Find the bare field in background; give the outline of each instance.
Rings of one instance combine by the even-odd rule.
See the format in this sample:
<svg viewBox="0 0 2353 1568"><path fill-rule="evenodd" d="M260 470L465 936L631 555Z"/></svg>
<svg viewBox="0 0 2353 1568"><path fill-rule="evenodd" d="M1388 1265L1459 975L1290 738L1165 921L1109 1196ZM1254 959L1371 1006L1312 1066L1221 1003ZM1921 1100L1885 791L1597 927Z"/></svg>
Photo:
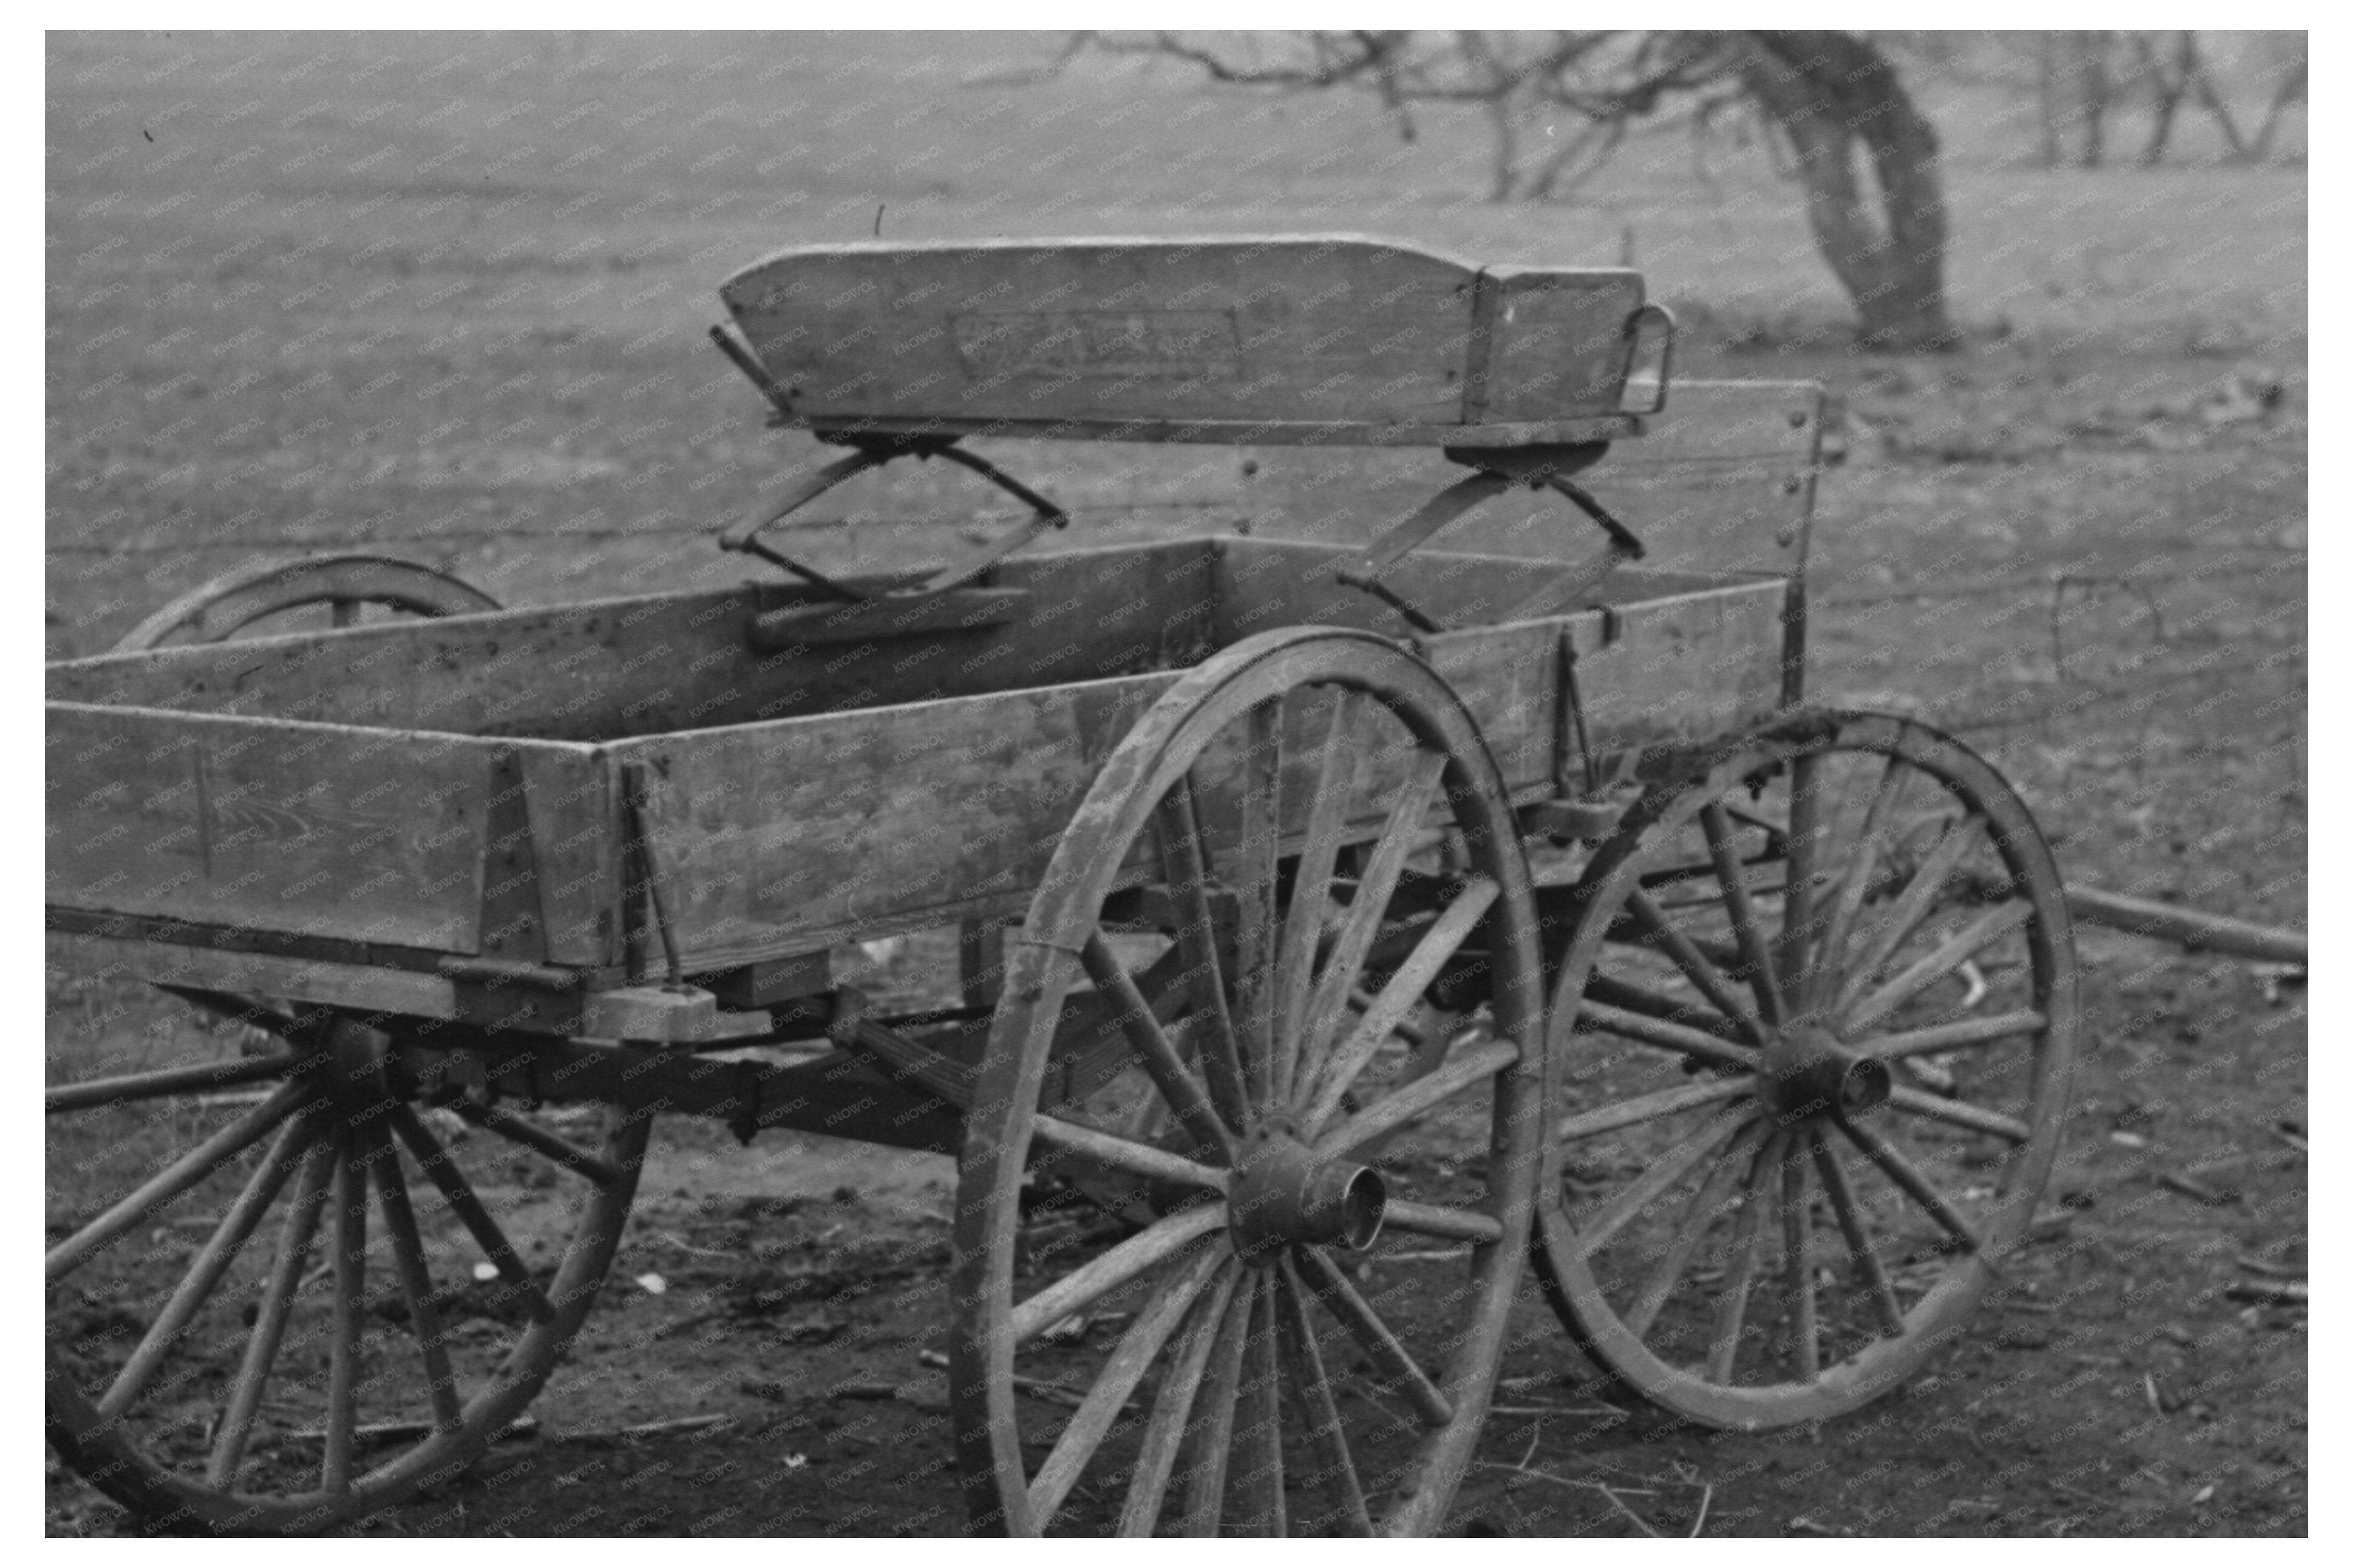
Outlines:
<svg viewBox="0 0 2353 1568"><path fill-rule="evenodd" d="M1862 358L1841 345L1842 305L1807 239L1797 197L1756 149L1640 142L1573 204L1487 205L1477 126L1429 121L1408 146L1366 100L1211 93L1173 67L1084 59L1050 81L1006 81L1052 56L1050 39L982 37L293 39L51 36L47 82L47 647L52 658L98 651L172 595L253 557L366 542L452 570L514 604L610 595L742 577L710 532L813 459L814 442L762 429L759 400L703 339L722 276L780 245L833 239L1339 229L1396 235L1484 260L1637 265L1683 321L1683 374L1821 378L1848 410L1812 537L1812 695L1913 711L1964 732L2027 794L2071 878L2294 926L2306 910L2306 182L2301 169L2044 173L2016 166L2017 127L1985 93L1925 94L1947 145L1960 354ZM1581 1395L1576 1419L1495 1418L1483 1457L1591 1482L1564 1489L1504 1468L1474 1471L1455 1521L1504 1533L1634 1532L1604 1482L1662 1532L1688 1527L1705 1488L1709 1533L2295 1533L2305 1528L2304 1314L2230 1299L2240 1258L2303 1262L2306 1104L2302 989L2241 967L2084 930L2092 1044L2048 1235L2018 1266L2056 1308L1989 1311L1924 1384L1849 1423L1758 1439L1698 1434ZM678 1129L647 1189L607 1298L501 1485L460 1488L378 1524L387 1532L684 1531L722 1506L731 1530L944 1531L944 1418L917 1404L807 1408L767 1393L818 1366L901 1381L935 1337L948 1171L780 1137L742 1152L704 1129ZM1090 539L1176 528L1282 527L1202 452L1072 447L1007 459L1070 500ZM59 941L50 947L49 1070L77 1077L194 1026L89 973ZM816 558L938 548L924 477L830 497L801 537ZM721 1314L717 1331L653 1336L685 1308L628 1283L649 1271L770 1306ZM1590 1373L1533 1307L1507 1375L1581 1388ZM618 1447L566 1436L712 1409L739 1417L716 1435ZM50 1529L102 1532L120 1516L69 1478L51 1478ZM941 983L920 944L888 979L911 993ZM585 1519L583 1487L630 1506Z"/></svg>

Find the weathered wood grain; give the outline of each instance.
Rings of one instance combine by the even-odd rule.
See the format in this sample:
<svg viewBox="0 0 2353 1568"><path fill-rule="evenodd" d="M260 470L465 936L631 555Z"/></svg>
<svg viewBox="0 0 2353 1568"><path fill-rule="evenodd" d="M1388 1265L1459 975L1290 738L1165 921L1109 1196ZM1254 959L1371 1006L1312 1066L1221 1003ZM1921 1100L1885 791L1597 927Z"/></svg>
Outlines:
<svg viewBox="0 0 2353 1568"><path fill-rule="evenodd" d="M1639 273L1617 268L1574 271L1519 267L1491 267L1482 270L1477 286L1473 342L1484 342L1484 363L1477 364L1466 391L1464 421L1471 424L1546 420L1566 408L1614 412L1623 390L1630 322L1643 304L1643 280Z"/></svg>
<svg viewBox="0 0 2353 1568"><path fill-rule="evenodd" d="M1451 258L1358 236L1273 238L846 245L787 249L729 279L721 292L760 360L780 385L795 422L833 430L1018 433L1043 431L1092 438L1271 443L1411 440L1436 444L1467 425L1616 419L1626 323L1642 302L1639 274L1476 268Z"/></svg>
<svg viewBox="0 0 2353 1568"><path fill-rule="evenodd" d="M335 723L590 742L934 700L1008 688L1083 680L1191 663L1207 650L1210 543L1193 542L1070 551L1008 562L997 571L999 587L1027 593L1012 619L967 632L753 648L746 633L754 617L775 611L839 605L817 590L795 585L598 601L438 622L425 621L64 662L47 666L47 694L56 700L240 713Z"/></svg>
<svg viewBox="0 0 2353 1568"><path fill-rule="evenodd" d="M47 728L47 900L78 908L317 931L339 937L471 952L478 947L490 745L462 737L52 703Z"/></svg>

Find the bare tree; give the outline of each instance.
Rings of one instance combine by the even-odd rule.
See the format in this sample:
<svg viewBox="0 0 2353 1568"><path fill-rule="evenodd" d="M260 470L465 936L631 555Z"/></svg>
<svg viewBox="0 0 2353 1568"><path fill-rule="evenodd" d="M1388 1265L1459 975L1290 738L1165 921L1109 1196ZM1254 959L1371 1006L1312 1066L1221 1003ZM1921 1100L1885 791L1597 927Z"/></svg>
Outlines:
<svg viewBox="0 0 2353 1568"><path fill-rule="evenodd" d="M1373 92L1410 140L1417 104L1474 106L1490 129L1492 199L1539 199L1565 195L1605 163L1634 130L1686 125L1700 134L1733 111L1751 113L1788 154L1785 162L1802 185L1816 246L1855 305L1864 344L1902 351L1950 344L1944 281L1947 217L1935 130L1914 103L1888 55L1868 37L1849 32L1489 32L1319 31L1219 39L1162 32L1141 38L1091 34L1085 46L1118 53L1147 53L1188 61L1217 83L1293 90L1354 88ZM1528 127L1567 117L1579 128L1537 157L1528 155Z"/></svg>
<svg viewBox="0 0 2353 1568"><path fill-rule="evenodd" d="M2252 132L2242 126L2207 56L2204 36L2193 29L2163 32L2047 32L2014 36L2035 58L2042 162L2046 168L2072 161L2087 169L2103 165L2109 118L2143 100L2148 108L2148 128L2137 161L2143 169L2161 165L2173 142L2184 106L2194 106L2213 121L2228 162L2258 163L2268 157L2288 110L2306 100L2308 63L2297 35L2274 35L2288 47L2259 122Z"/></svg>

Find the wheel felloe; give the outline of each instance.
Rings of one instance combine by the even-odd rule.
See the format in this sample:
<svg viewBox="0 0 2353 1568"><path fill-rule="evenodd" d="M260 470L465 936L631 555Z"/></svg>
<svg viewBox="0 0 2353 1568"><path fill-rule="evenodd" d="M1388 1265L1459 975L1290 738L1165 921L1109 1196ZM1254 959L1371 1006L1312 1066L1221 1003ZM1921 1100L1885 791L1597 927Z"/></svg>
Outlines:
<svg viewBox="0 0 2353 1568"><path fill-rule="evenodd" d="M2019 1246L2057 1149L2076 1030L2073 946L2057 869L2022 803L1975 753L1924 726L1877 715L1798 714L1732 741L1646 794L1584 874L1578 924L1556 981L1550 1064L1564 1112L1546 1148L1536 1263L1563 1322L1604 1368L1646 1399L1708 1425L1756 1430L1839 1415L1895 1387L1968 1318L2000 1257Z"/></svg>

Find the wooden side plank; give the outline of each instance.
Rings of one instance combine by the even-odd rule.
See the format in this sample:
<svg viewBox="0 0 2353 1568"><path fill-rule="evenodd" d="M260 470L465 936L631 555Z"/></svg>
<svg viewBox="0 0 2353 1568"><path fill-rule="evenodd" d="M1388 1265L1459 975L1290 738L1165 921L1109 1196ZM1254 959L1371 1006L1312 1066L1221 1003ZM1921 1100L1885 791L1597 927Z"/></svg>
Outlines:
<svg viewBox="0 0 2353 1568"><path fill-rule="evenodd" d="M721 968L769 955L1023 906L1102 761L1175 676L1163 674L630 741L614 748L620 757L647 762L659 781L649 806L678 936L690 971ZM1695 738L1770 712L1778 693L1784 583L1771 580L1703 589L1623 609L1444 635L1430 640L1430 656L1475 714L1515 794L1549 794L1557 729L1557 629L1566 623L1577 641L1589 733L1607 751ZM1221 821L1219 763L1214 754L1201 764L1206 815ZM1314 716L1301 715L1288 754L1312 760ZM1388 761L1373 756L1367 772L1380 779ZM1304 790L1286 783L1285 801L1304 799Z"/></svg>
<svg viewBox="0 0 2353 1568"><path fill-rule="evenodd" d="M1620 440L1577 479L1647 544L1643 565L1689 571L1799 573L1802 569L1818 462L1822 394L1812 383L1675 383L1667 411L1649 421L1641 438ZM1239 508L1250 518L1253 535L1362 542L1404 517L1465 470L1433 453L1254 451L1241 480ZM1592 551L1603 537L1575 508L1556 494L1519 490L1486 501L1430 542L1438 550L1572 560Z"/></svg>
<svg viewBox="0 0 2353 1568"><path fill-rule="evenodd" d="M1065 552L1008 562L996 573L1002 588L1027 592L1012 619L967 631L752 648L746 636L753 619L768 611L838 604L811 589L782 587L670 595L517 610L448 622L422 621L64 662L47 667L47 694L57 700L246 713L337 723L590 742L943 698L1020 685L1082 680L1174 666L1198 657L1205 646L1211 544L1191 542Z"/></svg>
<svg viewBox="0 0 2353 1568"><path fill-rule="evenodd" d="M614 748L618 758L647 763L659 781L649 802L649 826L665 874L672 920L690 970L716 969L779 952L822 947L851 932L924 923L999 905L1020 909L1100 764L1148 704L1177 677L1173 672L628 741Z"/></svg>
<svg viewBox="0 0 2353 1568"><path fill-rule="evenodd" d="M553 889L581 881L563 919L574 949L594 943L594 918L582 931L578 903L598 897L605 833L575 831L598 820L597 760L589 748L53 701L47 711L47 903L79 910L175 919L468 954L480 951L487 840L501 759L526 755L525 792L542 799L551 822L575 825L537 848L542 878Z"/></svg>
<svg viewBox="0 0 2353 1568"><path fill-rule="evenodd" d="M1565 625L1576 642L1578 682L1589 742L1602 760L1653 745L1684 743L1762 720L1779 703L1785 583L1765 579L1548 621L1451 633L1430 640L1430 659L1471 707L1514 795L1525 798L1550 792L1560 721L1557 632Z"/></svg>

